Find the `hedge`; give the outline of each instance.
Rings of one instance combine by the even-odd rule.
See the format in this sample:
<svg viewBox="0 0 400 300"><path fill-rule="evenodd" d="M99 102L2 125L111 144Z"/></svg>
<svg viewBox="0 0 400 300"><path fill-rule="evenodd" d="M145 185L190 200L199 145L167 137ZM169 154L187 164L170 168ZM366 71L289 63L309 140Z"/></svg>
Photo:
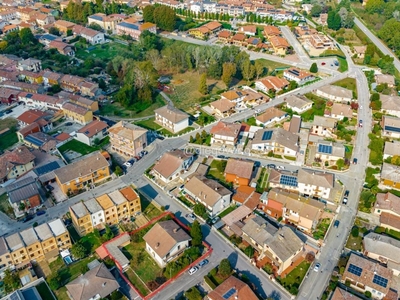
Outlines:
<svg viewBox="0 0 400 300"><path fill-rule="evenodd" d="M206 275L205 274L204 279L205 281L208 286L213 290L217 287L216 286L210 278Z"/></svg>

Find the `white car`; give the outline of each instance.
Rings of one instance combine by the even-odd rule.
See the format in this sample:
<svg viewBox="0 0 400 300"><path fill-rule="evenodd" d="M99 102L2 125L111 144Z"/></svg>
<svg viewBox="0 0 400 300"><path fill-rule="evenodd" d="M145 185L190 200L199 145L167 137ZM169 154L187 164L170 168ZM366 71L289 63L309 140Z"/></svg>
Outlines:
<svg viewBox="0 0 400 300"><path fill-rule="evenodd" d="M281 170L285 170L285 167L283 166L277 166L276 169Z"/></svg>
<svg viewBox="0 0 400 300"><path fill-rule="evenodd" d="M315 265L313 270L316 272L318 272L320 268L321 264L320 266L320 263L316 263L316 265Z"/></svg>
<svg viewBox="0 0 400 300"><path fill-rule="evenodd" d="M133 165L129 162L125 162L123 165L127 167L131 167Z"/></svg>
<svg viewBox="0 0 400 300"><path fill-rule="evenodd" d="M196 266L194 267L192 267L188 272L189 275L192 275L198 271L198 267Z"/></svg>

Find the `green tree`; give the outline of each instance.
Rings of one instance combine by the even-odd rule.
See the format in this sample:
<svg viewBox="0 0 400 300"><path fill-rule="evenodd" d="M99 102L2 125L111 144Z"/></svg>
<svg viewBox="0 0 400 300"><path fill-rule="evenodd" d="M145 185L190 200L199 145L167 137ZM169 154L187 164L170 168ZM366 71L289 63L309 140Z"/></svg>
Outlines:
<svg viewBox="0 0 400 300"><path fill-rule="evenodd" d="M189 143L194 143L195 141L194 137L191 135L189 138Z"/></svg>
<svg viewBox="0 0 400 300"><path fill-rule="evenodd" d="M208 74L204 73L201 76L199 86L199 92L204 95L207 94L208 94L208 89L206 81L207 75Z"/></svg>
<svg viewBox="0 0 400 300"><path fill-rule="evenodd" d="M72 30L70 29L68 29L66 33L67 37L74 35L73 34Z"/></svg>
<svg viewBox="0 0 400 300"><path fill-rule="evenodd" d="M251 79L253 79L255 75L255 68L253 64L251 62L249 58L242 63L242 67L241 70L243 78L247 80L247 83L249 83Z"/></svg>
<svg viewBox="0 0 400 300"><path fill-rule="evenodd" d="M87 253L87 251L85 247L83 246L81 242L78 242L73 245L72 245L71 249L71 253L75 259L81 259L85 257Z"/></svg>
<svg viewBox="0 0 400 300"><path fill-rule="evenodd" d="M351 235L354 237L358 237L359 235L359 230L358 226L353 226L351 231Z"/></svg>
<svg viewBox="0 0 400 300"><path fill-rule="evenodd" d="M61 34L58 28L54 27L52 27L49 29L49 33L54 35L61 36Z"/></svg>
<svg viewBox="0 0 400 300"><path fill-rule="evenodd" d="M244 253L245 253L247 257L252 258L253 258L254 252L254 248L250 245L246 247L244 251Z"/></svg>
<svg viewBox="0 0 400 300"><path fill-rule="evenodd" d="M51 92L54 94L58 93L62 90L59 84L54 84L56 85L52 85L51 88Z"/></svg>
<svg viewBox="0 0 400 300"><path fill-rule="evenodd" d="M261 60L256 60L254 66L255 66L255 70L256 78L258 81L259 77L263 76L264 72L265 72L265 68L264 65Z"/></svg>
<svg viewBox="0 0 400 300"><path fill-rule="evenodd" d="M201 217L203 217L207 212L205 207L203 207L205 206L199 203L196 203L193 208L193 212L197 215ZM197 140L197 135L196 137L196 142Z"/></svg>
<svg viewBox="0 0 400 300"><path fill-rule="evenodd" d="M192 238L192 246L201 246L203 237L201 229L201 226L197 220L195 220L192 225L190 229L190 234Z"/></svg>
<svg viewBox="0 0 400 300"><path fill-rule="evenodd" d="M223 64L222 78L221 78L222 80L226 85L229 88L233 78L236 72L236 64L227 62Z"/></svg>
<svg viewBox="0 0 400 300"><path fill-rule="evenodd" d="M60 276L54 276L56 277L52 277L49 281L49 286L53 291L59 289L61 286L61 282L60 284L61 278L58 277Z"/></svg>
<svg viewBox="0 0 400 300"><path fill-rule="evenodd" d="M374 0L370 1L368 0L368 1L365 8L370 13L379 13L383 11L385 4L384 0Z"/></svg>
<svg viewBox="0 0 400 300"><path fill-rule="evenodd" d="M24 28L19 31L19 36L21 40L21 41L24 45L31 44L35 44L38 42L34 36L30 28Z"/></svg>
<svg viewBox="0 0 400 300"><path fill-rule="evenodd" d="M316 73L318 72L318 68L317 63L314 62L314 64L313 62L309 70L311 73Z"/></svg>
<svg viewBox="0 0 400 300"><path fill-rule="evenodd" d="M26 207L25 203L21 201L19 204L18 208L20 211L24 211Z"/></svg>
<svg viewBox="0 0 400 300"><path fill-rule="evenodd" d="M157 6L154 10L154 20L157 25L160 29L168 31L172 31L175 29L176 23L176 15L173 9L169 7L161 5L162 6Z"/></svg>
<svg viewBox="0 0 400 300"><path fill-rule="evenodd" d="M345 163L343 159L338 159L336 163L337 166L340 171L343 167L344 167Z"/></svg>
<svg viewBox="0 0 400 300"><path fill-rule="evenodd" d="M311 10L310 12L313 18L314 17L319 17L322 12L322 7L320 5L316 4L314 5L313 5Z"/></svg>
<svg viewBox="0 0 400 300"><path fill-rule="evenodd" d="M226 277L230 276L232 272L232 268L230 263L228 259L226 258L224 259L222 259L218 267L218 272L222 277Z"/></svg>
<svg viewBox="0 0 400 300"><path fill-rule="evenodd" d="M96 30L102 32L103 30L101 26L99 24L95 23L91 23L89 26L89 28L94 29L92 30Z"/></svg>
<svg viewBox="0 0 400 300"><path fill-rule="evenodd" d="M103 78L100 78L98 82L99 88L103 90L104 92L107 88L107 87L106 83Z"/></svg>
<svg viewBox="0 0 400 300"><path fill-rule="evenodd" d="M115 169L114 173L118 176L122 176L123 175L123 171L121 167L117 165L115 168Z"/></svg>
<svg viewBox="0 0 400 300"><path fill-rule="evenodd" d="M4 288L6 292L6 293L10 293L15 290L19 288L21 285L21 283L17 272L12 272L8 269L7 268L4 272L4 279L3 277Z"/></svg>
<svg viewBox="0 0 400 300"><path fill-rule="evenodd" d="M202 300L203 298L201 294L197 288L196 285L185 292L184 295L187 300Z"/></svg>

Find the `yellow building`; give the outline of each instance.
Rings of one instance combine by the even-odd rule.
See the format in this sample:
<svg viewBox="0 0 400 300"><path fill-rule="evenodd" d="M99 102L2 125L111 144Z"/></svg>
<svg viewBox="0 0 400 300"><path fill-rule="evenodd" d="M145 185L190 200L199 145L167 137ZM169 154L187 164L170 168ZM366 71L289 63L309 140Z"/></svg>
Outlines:
<svg viewBox="0 0 400 300"><path fill-rule="evenodd" d="M66 102L62 107L63 112L65 118L70 119L74 121L83 125L85 125L93 121L93 112L89 109L80 105L75 104L70 102Z"/></svg>
<svg viewBox="0 0 400 300"><path fill-rule="evenodd" d="M139 154L147 145L147 130L133 124L124 121L120 121L113 126L108 130L109 132L110 142L112 149L124 155L133 157Z"/></svg>
<svg viewBox="0 0 400 300"><path fill-rule="evenodd" d="M106 224L110 225L117 224L118 222L118 217L117 210L116 206L107 194L104 194L96 199L104 211Z"/></svg>
<svg viewBox="0 0 400 300"><path fill-rule="evenodd" d="M59 251L56 242L56 240L48 224L44 223L34 228L35 231L38 237L46 260L50 262L56 260L59 254Z"/></svg>
<svg viewBox="0 0 400 300"><path fill-rule="evenodd" d="M44 259L44 255L41 243L40 243L39 239L36 234L35 230L33 228L29 228L25 230L20 232L20 234L25 245L27 252L30 261L40 261Z"/></svg>
<svg viewBox="0 0 400 300"><path fill-rule="evenodd" d="M79 202L74 205L69 207L69 209L71 216L72 221L75 228L77 232L80 236L83 236L93 231L91 216L89 212L83 203L84 202Z"/></svg>
<svg viewBox="0 0 400 300"><path fill-rule="evenodd" d="M81 159L63 167L54 171L56 180L61 189L64 194L69 195L75 194L81 190L84 190L92 186L97 183L109 178L110 174L109 166L108 162L100 152L98 151L85 156Z"/></svg>
<svg viewBox="0 0 400 300"><path fill-rule="evenodd" d="M48 224L56 240L57 246L59 250L60 251L71 248L72 245L69 233L67 229L61 219L57 219L55 220L48 223Z"/></svg>
<svg viewBox="0 0 400 300"><path fill-rule="evenodd" d="M121 192L117 190L113 192L108 194L109 198L112 200L116 207L118 219L120 221L124 221L129 220L130 216L129 204L126 198L120 193Z"/></svg>
<svg viewBox="0 0 400 300"><path fill-rule="evenodd" d="M12 259L11 254L8 248L5 240L4 237L0 237L0 273L7 268L14 266L13 260Z"/></svg>
<svg viewBox="0 0 400 300"><path fill-rule="evenodd" d="M194 37L199 39L203 39L203 40L211 33L209 29L208 31L208 28L202 26L202 27L195 28L189 29L189 34Z"/></svg>
<svg viewBox="0 0 400 300"><path fill-rule="evenodd" d="M128 186L120 190L120 192L125 198L128 202L129 204L129 208L130 216L133 216L140 212L141 212L141 204L139 195L137 194L133 188Z"/></svg>
<svg viewBox="0 0 400 300"><path fill-rule="evenodd" d="M28 254L23 241L19 233L15 233L15 234L9 236L5 238L7 245L14 263L14 265L19 266L23 266L29 263L30 262Z"/></svg>

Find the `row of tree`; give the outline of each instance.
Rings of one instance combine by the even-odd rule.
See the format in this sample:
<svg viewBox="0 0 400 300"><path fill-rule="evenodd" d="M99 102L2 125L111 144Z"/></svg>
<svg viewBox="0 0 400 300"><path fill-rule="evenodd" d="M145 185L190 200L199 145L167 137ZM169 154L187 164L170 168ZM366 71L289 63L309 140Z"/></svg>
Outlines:
<svg viewBox="0 0 400 300"><path fill-rule="evenodd" d="M144 21L154 23L156 24L158 28L168 31L172 31L175 29L177 22L177 17L175 11L171 8L166 6L160 5L147 5L143 10L143 17Z"/></svg>

